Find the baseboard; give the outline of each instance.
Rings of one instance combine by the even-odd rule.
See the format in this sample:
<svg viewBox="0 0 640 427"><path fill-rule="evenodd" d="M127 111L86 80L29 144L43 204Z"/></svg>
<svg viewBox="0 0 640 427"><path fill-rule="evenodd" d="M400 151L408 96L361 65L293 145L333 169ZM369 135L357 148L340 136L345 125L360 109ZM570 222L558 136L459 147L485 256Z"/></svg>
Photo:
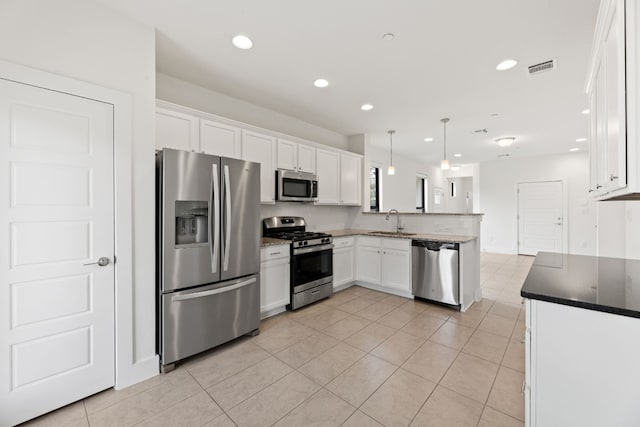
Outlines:
<svg viewBox="0 0 640 427"><path fill-rule="evenodd" d="M512 248L496 247L481 247L481 252L497 253L500 254L516 255L516 250Z"/></svg>
<svg viewBox="0 0 640 427"><path fill-rule="evenodd" d="M357 283L354 282L350 282L336 287L334 287L333 292L335 293L344 290L353 286Z"/></svg>
<svg viewBox="0 0 640 427"><path fill-rule="evenodd" d="M282 306L279 306L274 308L268 309L263 312L261 312L260 319L263 320L286 311L286 305Z"/></svg>
<svg viewBox="0 0 640 427"><path fill-rule="evenodd" d="M367 283L365 282L356 281L354 284L370 289L385 293L399 296L412 299L414 298L413 294L409 292L404 292L384 287Z"/></svg>

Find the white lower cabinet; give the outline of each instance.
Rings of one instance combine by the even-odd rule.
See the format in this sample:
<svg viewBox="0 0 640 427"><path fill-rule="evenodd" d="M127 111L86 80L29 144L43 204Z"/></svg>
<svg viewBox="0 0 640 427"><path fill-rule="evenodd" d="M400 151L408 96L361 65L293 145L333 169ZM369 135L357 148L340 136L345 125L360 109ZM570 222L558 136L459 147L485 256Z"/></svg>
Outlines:
<svg viewBox="0 0 640 427"><path fill-rule="evenodd" d="M355 280L355 241L354 237L343 237L341 238L334 238L333 263L333 286L334 290L350 283Z"/></svg>
<svg viewBox="0 0 640 427"><path fill-rule="evenodd" d="M284 245L268 246L261 249L261 264L260 275L261 287L260 304L261 316L266 317L284 311L290 302L290 273L289 244Z"/></svg>
<svg viewBox="0 0 640 427"><path fill-rule="evenodd" d="M363 236L357 238L356 257L357 280L363 284L388 292L405 296L411 296L411 240L406 239L380 238Z"/></svg>
<svg viewBox="0 0 640 427"><path fill-rule="evenodd" d="M637 426L640 419L640 387L640 370L637 365L640 358L640 319L535 300L526 300L526 344L524 397L526 426L534 427L557 426L579 426L583 427L610 426Z"/></svg>

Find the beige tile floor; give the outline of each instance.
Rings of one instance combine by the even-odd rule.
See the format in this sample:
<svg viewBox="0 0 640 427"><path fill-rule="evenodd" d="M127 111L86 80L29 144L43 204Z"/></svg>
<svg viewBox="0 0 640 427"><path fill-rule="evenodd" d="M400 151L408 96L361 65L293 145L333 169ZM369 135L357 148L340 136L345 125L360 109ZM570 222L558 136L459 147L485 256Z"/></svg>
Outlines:
<svg viewBox="0 0 640 427"><path fill-rule="evenodd" d="M120 391L108 390L31 421L28 426L235 426L334 426L523 426L524 404L520 391L524 375L524 312L519 291L534 258L482 253L481 280L484 298L464 313L355 286L335 294L332 298L300 310L275 316L262 322L260 336L241 339L188 360L171 373L155 377Z"/></svg>

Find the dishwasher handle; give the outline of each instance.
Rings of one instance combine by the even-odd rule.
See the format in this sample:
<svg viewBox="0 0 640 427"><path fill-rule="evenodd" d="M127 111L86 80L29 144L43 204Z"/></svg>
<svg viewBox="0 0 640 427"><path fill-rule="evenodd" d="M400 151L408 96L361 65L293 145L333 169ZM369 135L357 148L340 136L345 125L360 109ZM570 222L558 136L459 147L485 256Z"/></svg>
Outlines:
<svg viewBox="0 0 640 427"><path fill-rule="evenodd" d="M443 249L452 250L459 250L459 243L445 242L440 241L418 240L413 240L411 246L424 248L430 251L439 251Z"/></svg>

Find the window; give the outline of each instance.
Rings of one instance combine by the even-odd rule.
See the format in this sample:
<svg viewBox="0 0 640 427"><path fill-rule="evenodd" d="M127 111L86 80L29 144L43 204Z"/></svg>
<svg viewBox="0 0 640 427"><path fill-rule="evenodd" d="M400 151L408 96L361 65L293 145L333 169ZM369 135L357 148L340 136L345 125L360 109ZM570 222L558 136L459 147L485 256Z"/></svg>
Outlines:
<svg viewBox="0 0 640 427"><path fill-rule="evenodd" d="M370 212L379 212L380 208L380 184L379 180L380 172L380 167L371 166L370 169Z"/></svg>
<svg viewBox="0 0 640 427"><path fill-rule="evenodd" d="M416 179L416 212L427 212L428 208L428 186L427 177L418 175Z"/></svg>

